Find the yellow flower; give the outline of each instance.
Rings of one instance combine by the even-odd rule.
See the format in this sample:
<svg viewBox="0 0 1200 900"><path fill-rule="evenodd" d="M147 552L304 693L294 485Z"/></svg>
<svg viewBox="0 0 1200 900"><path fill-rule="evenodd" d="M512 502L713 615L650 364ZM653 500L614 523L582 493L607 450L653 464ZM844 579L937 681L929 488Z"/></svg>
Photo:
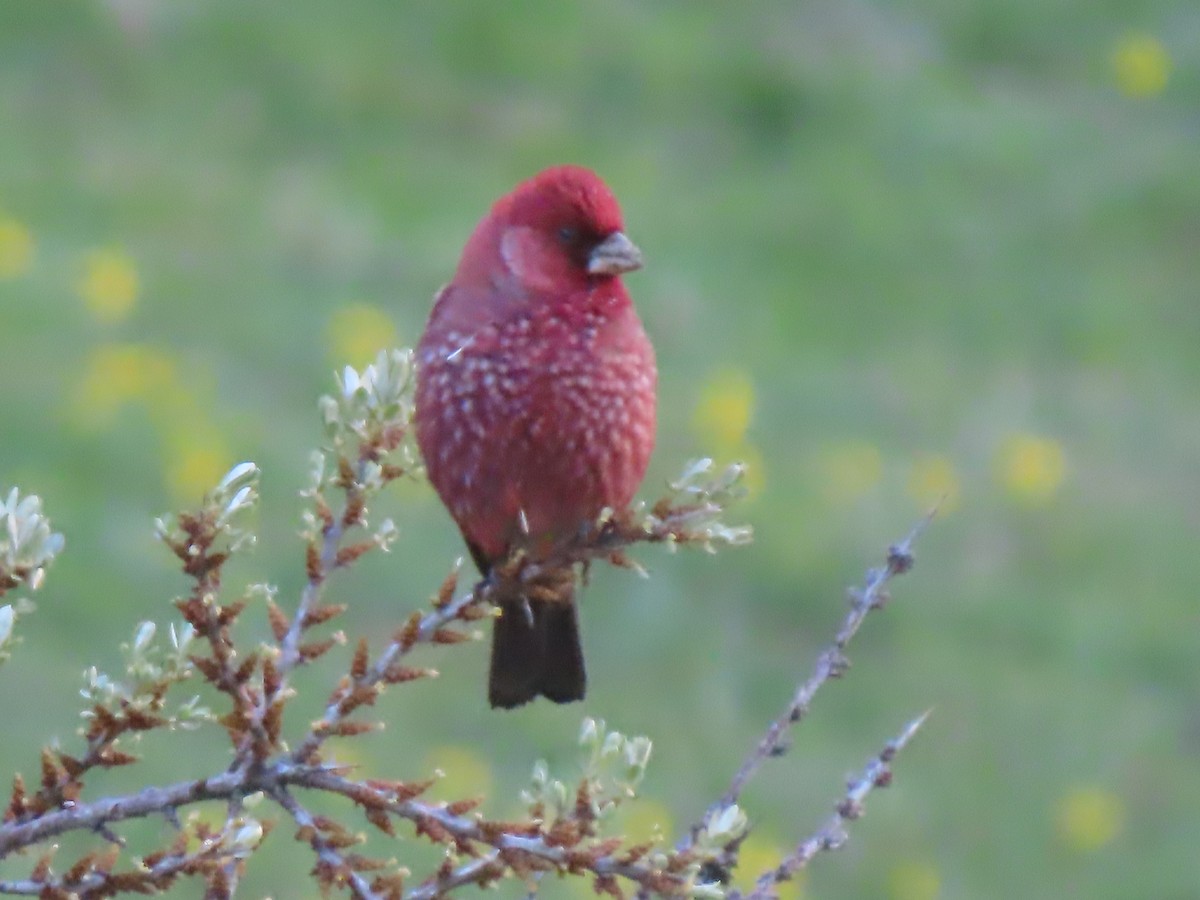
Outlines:
<svg viewBox="0 0 1200 900"><path fill-rule="evenodd" d="M764 836L757 830L752 830L742 845L739 855L739 863L735 873L734 882L735 886L744 892L752 889L756 880L765 872L778 866L786 852L775 842ZM779 885L778 894L780 900L800 900L804 892L805 873L802 869L794 878Z"/></svg>
<svg viewBox="0 0 1200 900"><path fill-rule="evenodd" d="M211 428L203 426L198 427L191 421L168 435L165 444L165 475L166 485L174 501L180 505L193 505L218 483L231 464L232 456L221 437Z"/></svg>
<svg viewBox="0 0 1200 900"><path fill-rule="evenodd" d="M952 462L948 457L941 455L933 455L916 459L910 470L907 485L909 494L923 509L937 508L939 515L944 515L957 508L961 494L961 482Z"/></svg>
<svg viewBox="0 0 1200 900"><path fill-rule="evenodd" d="M174 360L164 351L147 345L108 343L95 347L85 364L83 376L72 394L69 415L75 426L85 430L100 430L114 425L121 410L129 405L136 405L147 412L162 440L166 484L175 502L192 505L217 484L230 465L232 456L220 434L208 421L201 403L188 381L180 378Z"/></svg>
<svg viewBox="0 0 1200 900"><path fill-rule="evenodd" d="M898 864L891 869L888 878L888 896L894 900L936 900L940 892L940 877L937 869L931 862L913 860Z"/></svg>
<svg viewBox="0 0 1200 900"><path fill-rule="evenodd" d="M1018 434L1010 437L1003 443L998 453L996 465L998 477L1003 487L1017 500L1033 505L1044 503L1050 500L1062 485L1066 472L1065 454L1061 445L1057 440L1029 434Z"/></svg>
<svg viewBox="0 0 1200 900"><path fill-rule="evenodd" d="M860 499L876 487L882 478L882 455L874 445L861 441L849 441L827 448L818 461L818 473L821 480L821 488L829 505L835 506Z"/></svg>
<svg viewBox="0 0 1200 900"><path fill-rule="evenodd" d="M79 294L91 314L100 322L111 323L125 319L138 299L139 285L137 273L133 263L123 252L114 249L93 251L85 258L84 271L76 286Z"/></svg>
<svg viewBox="0 0 1200 900"><path fill-rule="evenodd" d="M439 770L444 774L437 786L438 798L451 801L490 795L492 781L492 773L486 758L465 747L450 745L435 748L427 755L427 771Z"/></svg>
<svg viewBox="0 0 1200 900"><path fill-rule="evenodd" d="M77 425L86 429L95 429L111 425L122 406L131 402L144 402L157 392L175 384L177 380L174 363L164 352L145 345L135 344L102 344L94 349L85 365L83 377L74 392L72 403L72 417Z"/></svg>
<svg viewBox="0 0 1200 900"><path fill-rule="evenodd" d="M1112 842L1122 830L1124 819L1124 804L1114 793L1098 786L1081 785L1071 788L1056 804L1055 817L1058 836L1072 850L1083 853L1097 850Z"/></svg>
<svg viewBox="0 0 1200 900"><path fill-rule="evenodd" d="M693 417L693 428L705 446L711 445L716 454L723 455L742 444L753 416L755 397L753 384L747 373L732 368L714 373L702 390Z"/></svg>
<svg viewBox="0 0 1200 900"><path fill-rule="evenodd" d="M1112 64L1118 88L1126 95L1132 97L1147 97L1157 95L1164 90L1168 81L1172 64L1167 50L1157 38L1147 34L1130 33L1122 38L1113 53Z"/></svg>
<svg viewBox="0 0 1200 900"><path fill-rule="evenodd" d="M26 227L15 219L0 217L0 278L14 278L25 274L31 266L34 252L34 244L32 236Z"/></svg>
<svg viewBox="0 0 1200 900"><path fill-rule="evenodd" d="M373 360L379 350L396 346L397 334L392 319L376 307L364 304L352 304L336 311L329 322L328 333L331 354L338 365L347 364L361 366Z"/></svg>

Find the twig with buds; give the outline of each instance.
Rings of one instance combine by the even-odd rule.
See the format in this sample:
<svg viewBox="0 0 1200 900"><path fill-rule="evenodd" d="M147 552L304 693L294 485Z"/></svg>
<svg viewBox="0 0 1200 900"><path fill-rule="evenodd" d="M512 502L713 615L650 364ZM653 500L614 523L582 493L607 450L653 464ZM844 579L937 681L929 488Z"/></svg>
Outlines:
<svg viewBox="0 0 1200 900"><path fill-rule="evenodd" d="M805 717L817 692L828 681L842 676L850 665L844 651L870 613L883 607L890 598L886 587L893 578L910 570L914 562L912 545L931 521L932 513L920 521L904 539L890 548L884 566L870 569L862 586L850 591L850 608L833 641L819 656L810 676L799 685L785 710L772 723L736 773L728 789L709 812L710 814L737 803L746 785L766 760L779 755L785 744L788 731Z"/></svg>
<svg viewBox="0 0 1200 900"><path fill-rule="evenodd" d="M693 545L709 551L750 540L750 529L723 523L724 510L740 493L741 466L715 470L708 459L689 464L668 495L652 506L610 511L544 556L518 553L462 592L456 566L422 611L415 611L374 656L366 639L357 642L321 716L288 742L285 715L297 670L343 642L339 634L314 639L312 629L328 624L347 608L323 600L328 579L372 550L387 549L397 534L392 522L369 523L368 506L387 483L419 470L410 442L412 355L392 351L359 372L348 369L339 377L339 392L320 401L329 445L314 456L306 517L306 581L290 617L276 602L274 587L253 584L231 603L223 599L222 570L229 558L254 542L243 515L258 502L258 467L239 464L206 496L200 510L158 523L159 536L178 558L191 588L176 604L185 621L166 630L168 646L153 623L141 623L126 646L125 673L113 678L92 668L85 674L84 749L77 757L48 747L42 753L40 783L30 790L18 775L0 824L0 859L72 831L92 831L105 843L56 870L53 848L35 861L28 878L0 881L0 893L58 898L161 892L184 876L200 879L211 898L230 897L271 825L251 808L267 800L296 824L295 837L314 851L312 875L323 892L342 888L357 898L435 900L466 884L486 886L514 876L534 886L546 872L590 878L597 893L713 897L728 893L722 882L750 825L737 800L765 757L779 753L785 730L802 717L818 687L845 668L843 650L867 613L886 600L886 582L911 566L910 535L856 594L850 614L830 649L735 777L728 792L674 849L604 833L613 809L635 797L650 757L650 740L605 730L603 723L587 720L580 736L584 775L573 783L554 779L543 762L535 766L524 815L511 822L488 819L477 810L482 797L436 802L422 797L436 781L357 779L328 754L328 737L353 737L381 726L356 717L391 685L437 676L436 670L409 664L407 657L417 645L458 644L476 637L470 624L489 615L493 600L516 589L532 597L560 591L595 559L641 570L625 551L637 544ZM165 729L201 727L216 722L226 729L233 746L233 762L220 773L105 799L85 800L85 780L93 769L135 765L140 759L122 746L130 737ZM0 506L0 595L22 583L35 590L63 540L49 529L37 498L13 493ZM305 794L313 792L350 801L377 831L394 838L399 820L413 824L417 837L445 849L443 863L416 886L405 890L406 870L358 851L365 837L342 822L310 810ZM754 898L759 900L821 850L838 845L868 790L886 783L891 758L917 730L917 719L851 784L835 817L760 880ZM119 866L124 849L121 822L162 814L178 831L171 843ZM263 598L272 639L247 653L238 642L243 610ZM177 702L175 686L198 679L210 684L228 709L220 716L192 698ZM18 603L0 607L0 662L4 657L16 616L29 608ZM185 811L211 801L225 804L224 822L216 827Z"/></svg>
<svg viewBox="0 0 1200 900"><path fill-rule="evenodd" d="M743 791L767 759L783 755L787 749L787 737L790 729L804 719L816 694L828 681L842 676L850 665L845 650L870 613L883 607L889 601L888 584L892 579L909 571L914 564L913 545L932 520L936 509L925 516L902 541L890 547L884 565L867 571L863 585L850 591L850 607L831 644L821 652L810 675L798 685L787 707L769 726L737 771L725 793L708 808L702 820L694 824L679 842L678 849L685 850L701 843L711 843L712 823L743 815L738 804ZM736 830L714 858L711 874L720 881L727 881L732 870L736 868L741 844L749 832L748 827ZM816 850L834 848L834 841L819 841L811 845L807 842L800 845L807 852L792 854L778 867L760 878L760 887L772 873L787 872L777 880L789 877L806 864ZM927 713L910 723L902 733L868 769L871 773L875 764L886 765L925 721ZM872 778L864 789L859 781L852 782L847 798L860 801L871 787L884 785L890 777L890 769L886 777ZM856 819L858 815L844 815L841 820ZM838 810L852 810L843 804Z"/></svg>
<svg viewBox="0 0 1200 900"><path fill-rule="evenodd" d="M63 535L52 531L49 520L42 511L42 500L36 495L22 496L14 486L0 502L0 598L24 584L30 591L37 591L43 583L46 569L65 546ZM35 606L28 598L20 597L14 602L0 605L0 666L8 659L12 647L19 639L14 635L18 619L34 611Z"/></svg>
<svg viewBox="0 0 1200 900"><path fill-rule="evenodd" d="M830 817L815 833L799 843L793 851L776 867L760 876L753 889L745 896L747 900L771 900L777 896L777 885L789 880L820 852L838 849L848 840L847 825L863 815L865 798L873 789L890 786L892 775L891 764L895 757L911 740L931 713L927 712L914 719L874 757L858 775L849 780L845 794ZM738 900L738 893L729 895L729 900Z"/></svg>

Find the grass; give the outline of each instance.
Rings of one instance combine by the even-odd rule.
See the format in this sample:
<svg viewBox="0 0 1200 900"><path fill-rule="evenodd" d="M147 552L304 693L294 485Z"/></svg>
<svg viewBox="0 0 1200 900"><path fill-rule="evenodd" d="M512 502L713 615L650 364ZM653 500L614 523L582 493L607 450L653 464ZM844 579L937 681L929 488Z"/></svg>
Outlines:
<svg viewBox="0 0 1200 900"><path fill-rule="evenodd" d="M151 540L150 518L195 494L211 472L248 457L265 468L262 549L246 569L294 596L300 579L295 492L317 432L313 401L345 358L331 338L339 311L356 304L384 311L401 343L413 341L470 228L493 198L541 166L567 160L595 166L615 188L649 264L629 282L660 353L663 410L651 489L697 452L750 458L761 486L743 512L759 534L754 547L713 559L642 554L654 578L602 572L585 599L584 623L594 686L584 709L540 707L504 717L483 708L483 649L446 656L442 682L393 694L384 709L396 728L353 749L372 771L419 775L438 763L439 748L491 747L492 810L512 802L536 756L564 759L584 711L657 740L646 792L677 827L714 796L838 620L842 590L920 515L932 487L952 493L888 612L866 626L851 678L824 694L790 757L771 766L749 801L767 845L784 847L822 819L842 780L911 715L931 705L935 714L839 857L818 860L805 885L814 897L1190 896L1200 791L1196 651L1198 391L1200 181L1194 160L1200 16L1192 5L1155 0L1132 7L1023 1L983 9L943 3L875 5L557 4L164 4L6 4L0 13L0 211L29 235L33 252L0 280L1 482L38 492L69 543L5 679L3 769L33 770L42 741L71 741L78 671L94 663L111 669L136 620L171 617L166 601L181 584ZM428 489L405 489L387 507L404 531L394 555L369 561L336 590L354 602L348 629L390 629L462 549ZM132 306L80 299L90 254L100 250L136 275ZM251 866L250 894L279 890L278 873ZM128 384L95 361L124 347ZM308 861L276 836L277 854L302 873ZM79 385L113 392L110 411Z"/></svg>

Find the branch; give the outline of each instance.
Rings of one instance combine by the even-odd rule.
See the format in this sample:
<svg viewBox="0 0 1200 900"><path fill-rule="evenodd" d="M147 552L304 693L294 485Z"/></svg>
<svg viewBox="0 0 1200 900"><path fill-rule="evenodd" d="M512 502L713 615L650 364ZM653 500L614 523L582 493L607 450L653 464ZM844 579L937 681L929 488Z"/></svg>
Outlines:
<svg viewBox="0 0 1200 900"><path fill-rule="evenodd" d="M714 482L701 482L700 477L709 471L711 461L703 460L689 466L684 479L672 485L673 493L656 503L648 514L643 505L606 513L598 522L557 547L547 558L534 559L518 551L458 598L452 598L457 585L457 570L446 579L433 599L434 610L423 615L415 612L369 667L364 658L358 674L334 691L324 713L292 753L292 759L298 763L315 762L324 739L337 732L352 710L374 701L382 685L437 675L435 670L400 667L399 662L418 644L456 643L469 637L446 627L455 621L469 622L486 616L499 597L517 593L554 592L574 583L572 567L600 560L641 571L639 566L625 555L624 550L641 543L667 543L672 546L699 545L710 550L717 544L739 544L749 540L749 529L725 526L720 520L728 494L742 473L735 465L717 475Z"/></svg>
<svg viewBox="0 0 1200 900"><path fill-rule="evenodd" d="M357 782L327 769L309 769L294 781L299 786L341 794L367 810L380 810L416 823L418 832L476 858L458 869L452 868L406 896L408 900L432 900L453 887L469 883L485 884L498 878L510 867L519 873L546 870L573 873L588 871L600 878L622 877L652 891L670 895L682 893L688 882L684 870L688 861L678 853L660 860L641 861L641 854L624 847L621 840L584 841L581 834L562 828L559 834L542 834L544 823L501 823L454 812L453 804L431 804L415 799L402 799L387 789ZM479 856L475 843L490 846L495 852Z"/></svg>
<svg viewBox="0 0 1200 900"><path fill-rule="evenodd" d="M407 656L419 644L456 644L476 637L465 625L488 616L502 597L554 598L598 560L641 571L626 551L642 543L715 547L746 543L751 531L721 521L728 504L740 495L740 464L715 472L709 459L691 463L661 501L606 512L545 554L517 550L464 592L459 592L459 563L431 598L431 608L415 611L373 657L367 639L359 640L318 721L286 733L284 716L296 671L343 641L338 633L314 640L309 630L328 623L347 609L322 599L328 578L373 549L387 549L397 530L388 519L371 528L366 506L389 482L416 471L410 436L412 355L384 353L360 374L348 368L339 378L339 394L320 401L329 445L315 455L306 517L306 580L290 617L274 603L274 588L253 584L233 603L221 599L221 567L254 538L240 519L257 501L258 468L251 463L236 465L196 511L157 526L193 583L177 605L188 624L170 630L171 648L156 647L154 623L141 623L128 650L127 680L117 681L93 669L85 674L85 749L78 758L47 748L42 754L40 787L31 794L18 774L0 827L0 859L76 830L103 838L98 848L53 871L53 846L35 862L27 879L0 881L0 893L59 897L161 892L185 875L199 878L212 898L231 897L269 827L245 812L260 798L278 805L297 826L296 838L315 853L312 875L323 893L344 889L362 900L437 900L463 885L489 886L511 877L534 885L545 873L592 878L595 891L622 898L625 881L641 896L719 896L748 828L738 801L766 758L783 754L789 729L804 717L817 690L848 667L844 651L868 614L886 603L888 582L912 566L911 546L928 519L889 552L885 567L870 570L834 640L735 775L726 793L673 849L658 841L635 845L600 833L613 808L634 797L652 750L648 737L628 738L588 719L579 737L586 761L578 783L550 779L544 762L536 765L525 813L513 821L490 820L476 812L479 797L437 803L422 798L434 780L407 782L348 777L349 769L323 757L327 738L372 732L378 724L353 718L392 685L437 675L436 670L408 665ZM89 802L84 799L84 777L94 769L133 765L139 759L117 745L125 736L216 721L226 728L235 749L232 765L219 774ZM404 892L405 869L354 851L367 838L335 818L309 811L304 790L348 799L375 828L395 838L397 821L411 822L417 837L445 849L444 860L421 884ZM749 897L762 900L819 852L846 841L846 824L860 815L867 792L890 781L890 762L925 720L916 719L849 785L835 815L760 880ZM62 541L45 526L27 547L26 527L0 535L0 592L22 579L33 589ZM125 843L114 825L160 814L177 829L172 842L115 869ZM243 651L234 626L250 600L265 594L272 637L261 650ZM172 711L166 704L172 687L193 678L211 684L232 708L219 718L193 698ZM0 518L39 521L38 500L13 493L0 506ZM180 809L215 800L228 806L223 825L214 828L194 814L181 822ZM19 608L0 606L0 657ZM188 649L200 637L205 655Z"/></svg>
<svg viewBox="0 0 1200 900"><path fill-rule="evenodd" d="M0 859L13 851L72 830L91 830L127 819L138 818L180 808L185 805L206 800L225 799L240 793L249 793L259 789L245 773L236 771L223 773L206 779L194 779L162 787L147 787L133 794L76 804L64 809L42 815L27 822L4 824L0 829Z"/></svg>
<svg viewBox="0 0 1200 900"><path fill-rule="evenodd" d="M773 900L777 895L775 889L778 884L790 879L820 852L838 849L848 840L847 824L863 815L865 799L872 790L889 786L892 779L891 761L906 746L930 715L928 711L908 723L900 734L887 743L882 751L854 778L849 781L843 799L837 804L835 812L814 834L799 843L793 851L775 868L761 875L745 900ZM729 900L739 900L741 895L735 891L729 895Z"/></svg>
<svg viewBox="0 0 1200 900"><path fill-rule="evenodd" d="M319 751L327 736L357 732L347 718L360 706L372 702L385 685L437 673L399 665L416 644L456 643L465 636L447 627L456 620L468 621L489 615L487 606L514 581L531 589L576 564L604 558L629 564L619 555L634 544L648 542L711 543L719 507L710 501L679 504L659 503L650 515L639 509L610 514L547 559L515 558L456 598L457 573L451 573L433 599L433 610L414 614L370 666L363 643L355 654L350 674L336 690L321 719L315 723L292 753L270 755L251 765L246 761L221 774L89 803L74 800L68 809L45 809L28 818L0 825L0 856L73 830L101 830L125 820L159 814L176 816L179 809L198 802L234 799L261 791L284 807L303 829L313 828L313 819L287 790L289 786L343 794L364 807L408 819L435 835L447 835L456 843L482 842L495 848L489 858L439 873L435 880L445 890L457 884L494 880L520 867L592 872L598 879L626 878L657 890L677 894L686 880L683 874L621 856L615 847L602 853L565 847L537 834L511 834L500 824L470 818L412 799L414 792L399 782L399 792L348 780L320 762ZM314 874L330 883L343 883L361 896L388 896L388 892L374 889L318 830L305 835L319 858ZM206 578L219 567L208 565L209 552L191 552L191 540L177 542L181 557L194 561L201 583L216 589ZM223 622L221 607L205 601L193 618ZM221 623L208 643L229 653L233 649ZM234 670L230 655L217 668L218 677ZM281 678L260 696L282 695ZM244 695L244 681L229 684L234 695ZM201 606L198 590L190 600Z"/></svg>
<svg viewBox="0 0 1200 900"><path fill-rule="evenodd" d="M819 689L831 679L841 677L850 665L844 651L870 613L883 607L890 598L886 586L895 577L909 571L914 563L912 545L932 521L935 510L925 516L903 540L889 548L885 565L868 570L863 585L851 591L851 606L832 643L819 655L811 675L798 686L786 709L771 722L762 738L745 759L723 796L707 810L703 818L692 826L680 845L681 850L693 846L709 822L719 819L724 812L736 806L745 787L768 758L782 755L787 750L786 741L789 730L806 717L812 701Z"/></svg>
<svg viewBox="0 0 1200 900"><path fill-rule="evenodd" d="M300 828L300 834L307 836L310 844L318 857L318 863L313 873L319 877L326 888L338 880L350 889L353 896L359 900L376 900L380 897L362 875L354 869L344 855L334 846L334 842L323 837L314 816L297 801L283 786L272 792L271 796L290 814Z"/></svg>

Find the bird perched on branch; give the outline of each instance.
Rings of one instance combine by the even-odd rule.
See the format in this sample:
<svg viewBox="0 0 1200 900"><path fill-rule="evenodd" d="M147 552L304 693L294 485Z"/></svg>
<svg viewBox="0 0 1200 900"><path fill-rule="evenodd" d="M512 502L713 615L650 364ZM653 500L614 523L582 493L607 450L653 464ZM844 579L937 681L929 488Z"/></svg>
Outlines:
<svg viewBox="0 0 1200 900"><path fill-rule="evenodd" d="M415 430L430 480L458 526L477 565L485 575L518 548L540 559L596 521L602 510L627 506L642 480L655 441L657 376L653 350L620 277L642 265L641 253L625 234L620 207L608 187L589 169L565 165L543 171L498 200L469 237L453 279L439 293L418 348ZM583 698L586 682L572 578L554 597L503 596L494 629L488 695L492 707L513 708L542 695L559 704Z"/></svg>

